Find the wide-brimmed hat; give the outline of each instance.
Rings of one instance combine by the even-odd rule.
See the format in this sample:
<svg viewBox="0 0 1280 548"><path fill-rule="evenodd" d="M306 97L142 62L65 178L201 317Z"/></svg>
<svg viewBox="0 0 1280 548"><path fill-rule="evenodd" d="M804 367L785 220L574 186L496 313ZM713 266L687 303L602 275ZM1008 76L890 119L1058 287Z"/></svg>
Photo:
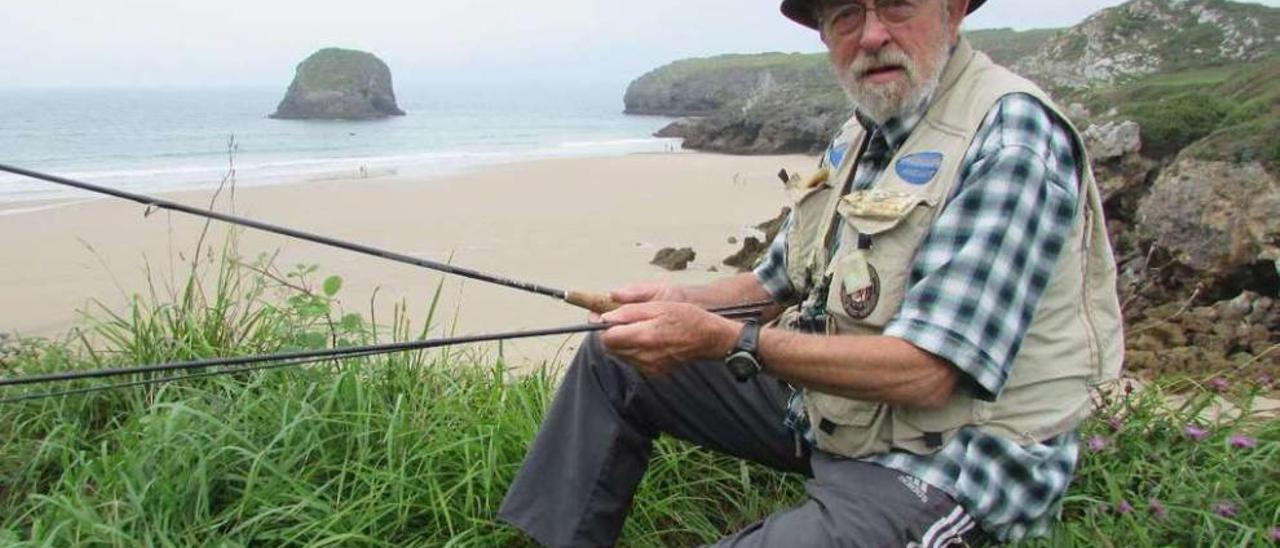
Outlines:
<svg viewBox="0 0 1280 548"><path fill-rule="evenodd" d="M781 10L784 15L796 22L811 28L817 30L819 26L813 6L816 0L784 0L781 6ZM984 4L986 0L971 0L968 9L968 13L972 13Z"/></svg>

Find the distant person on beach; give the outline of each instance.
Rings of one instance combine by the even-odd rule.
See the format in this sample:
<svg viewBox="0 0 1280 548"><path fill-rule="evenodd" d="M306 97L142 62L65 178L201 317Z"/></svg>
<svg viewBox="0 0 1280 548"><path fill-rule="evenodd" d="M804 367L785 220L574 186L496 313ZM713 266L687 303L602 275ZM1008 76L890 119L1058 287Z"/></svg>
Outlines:
<svg viewBox="0 0 1280 548"><path fill-rule="evenodd" d="M856 111L822 157L816 176L793 179L788 192L794 207L786 226L755 271L699 287L646 282L614 292L614 299L627 305L603 318L619 326L585 340L498 515L546 546L604 546L616 543L657 436L664 433L734 456L806 476L807 500L722 540L725 546L939 546L1013 541L1046 534L1056 520L1079 455L1078 424L1089 411L1091 385L1118 375L1123 347L1115 268L1098 193L1079 135L1043 91L975 51L958 33L962 22L984 0L785 0L781 9L788 18L816 30ZM777 302L770 324L740 323L709 313L704 308L765 300Z"/></svg>

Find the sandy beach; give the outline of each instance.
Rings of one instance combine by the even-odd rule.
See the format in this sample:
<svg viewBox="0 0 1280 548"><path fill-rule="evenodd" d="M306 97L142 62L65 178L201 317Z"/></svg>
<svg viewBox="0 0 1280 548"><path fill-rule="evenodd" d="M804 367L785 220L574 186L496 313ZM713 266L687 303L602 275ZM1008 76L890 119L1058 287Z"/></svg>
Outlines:
<svg viewBox="0 0 1280 548"><path fill-rule="evenodd" d="M217 208L266 221L426 258L560 288L603 291L643 279L669 279L682 283L701 283L732 273L719 262L738 249L727 239L759 234L750 226L776 215L784 204L778 169L808 171L815 161L805 156L743 157L693 153L674 153L541 161L495 166L456 176L428 178L403 176L374 179L334 180L236 189L234 203L221 199ZM185 262L195 247L203 221L165 212L144 216L143 207L117 200L87 199L61 203L13 203L0 206L0 247L6 259L0 263L0 331L56 338L82 321L80 312L94 299L118 311L133 294L147 291L147 267L161 288L186 275ZM372 307L384 323L395 302L407 302L412 319L420 322L440 275L414 267L247 230L241 240L241 254L278 253L277 265L319 264L315 282L335 273L346 280L340 296L345 310L368 314ZM573 324L584 320L585 313L548 298L446 276L441 318L455 323L458 335ZM505 347L509 362L525 366L564 357L577 343L572 337L515 342ZM691 246L699 255L686 272L668 272L648 264L658 248ZM188 204L208 205L213 191L171 193L165 197ZM212 242L225 237L221 229L211 232Z"/></svg>

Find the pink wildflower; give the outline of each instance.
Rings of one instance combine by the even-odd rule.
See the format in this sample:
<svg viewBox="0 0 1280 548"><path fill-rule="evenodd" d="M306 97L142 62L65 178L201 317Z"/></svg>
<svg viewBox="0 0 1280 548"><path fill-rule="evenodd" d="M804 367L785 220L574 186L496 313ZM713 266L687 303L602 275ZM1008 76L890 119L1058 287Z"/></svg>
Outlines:
<svg viewBox="0 0 1280 548"><path fill-rule="evenodd" d="M1247 436L1237 435L1231 438L1230 442L1231 446L1237 449L1255 449L1257 444L1255 439Z"/></svg>
<svg viewBox="0 0 1280 548"><path fill-rule="evenodd" d="M1119 432L1123 428L1124 424L1124 419L1119 416L1112 416L1108 421L1108 423L1113 432Z"/></svg>
<svg viewBox="0 0 1280 548"><path fill-rule="evenodd" d="M1116 512L1121 515L1125 515L1131 513L1134 509L1132 505L1126 500L1122 500L1116 504L1115 509Z"/></svg>
<svg viewBox="0 0 1280 548"><path fill-rule="evenodd" d="M1095 435L1088 440L1088 448L1090 451L1095 453L1104 450L1108 444L1106 438Z"/></svg>
<svg viewBox="0 0 1280 548"><path fill-rule="evenodd" d="M1221 377L1215 377L1209 381L1208 386L1214 391L1218 393L1223 393L1227 391L1229 384L1225 378Z"/></svg>
<svg viewBox="0 0 1280 548"><path fill-rule="evenodd" d="M1188 425L1184 431L1186 435L1195 441L1199 442L1206 438L1209 434L1207 431L1194 425Z"/></svg>
<svg viewBox="0 0 1280 548"><path fill-rule="evenodd" d="M1213 511L1222 517L1233 518L1238 515L1238 509L1234 504L1223 502L1222 503L1218 503L1213 506Z"/></svg>
<svg viewBox="0 0 1280 548"><path fill-rule="evenodd" d="M1151 498L1148 502L1148 508L1155 517L1162 520L1166 518L1168 514L1168 511L1161 501L1155 498Z"/></svg>
<svg viewBox="0 0 1280 548"><path fill-rule="evenodd" d="M1276 542L1280 542L1280 527L1274 527L1271 531L1271 539Z"/></svg>

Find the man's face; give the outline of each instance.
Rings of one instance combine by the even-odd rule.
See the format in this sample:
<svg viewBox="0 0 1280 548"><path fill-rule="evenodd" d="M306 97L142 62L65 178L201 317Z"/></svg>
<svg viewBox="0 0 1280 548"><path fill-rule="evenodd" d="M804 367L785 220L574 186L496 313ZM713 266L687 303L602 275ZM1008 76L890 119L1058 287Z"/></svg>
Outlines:
<svg viewBox="0 0 1280 548"><path fill-rule="evenodd" d="M935 91L969 2L961 0L827 0L821 9L822 33L839 80L851 99L863 114L880 124L913 109ZM840 8L859 1L865 8L878 8L876 12L866 11L865 17L848 19L849 10ZM857 26L857 18L865 21Z"/></svg>

